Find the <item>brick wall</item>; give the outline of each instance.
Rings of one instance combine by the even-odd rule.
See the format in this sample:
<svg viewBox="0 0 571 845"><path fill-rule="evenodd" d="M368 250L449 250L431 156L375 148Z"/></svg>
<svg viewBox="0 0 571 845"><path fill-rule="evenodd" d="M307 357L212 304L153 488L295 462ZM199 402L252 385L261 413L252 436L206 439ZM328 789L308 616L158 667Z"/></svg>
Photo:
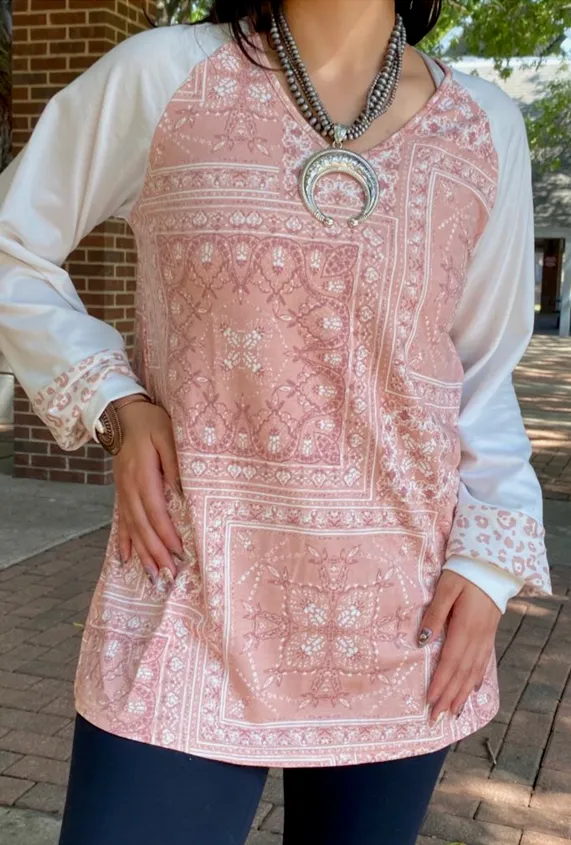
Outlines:
<svg viewBox="0 0 571 845"><path fill-rule="evenodd" d="M149 27L145 11L151 16L154 12L154 0L13 0L13 144L15 153L26 143L47 101L102 55L125 38ZM124 335L129 350L133 347L134 303L136 257L134 239L127 225L121 221L107 221L82 241L65 264L90 314L112 324ZM15 476L84 483L103 484L111 482L111 458L93 441L75 453L63 452L30 408L30 404L22 389L16 385L14 408L14 472Z"/></svg>

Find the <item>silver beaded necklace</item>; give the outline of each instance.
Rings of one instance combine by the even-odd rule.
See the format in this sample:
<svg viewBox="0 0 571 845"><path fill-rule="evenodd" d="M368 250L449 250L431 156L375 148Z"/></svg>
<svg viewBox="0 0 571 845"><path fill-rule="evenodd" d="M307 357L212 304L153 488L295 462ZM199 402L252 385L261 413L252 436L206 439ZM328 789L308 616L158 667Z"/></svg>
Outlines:
<svg viewBox="0 0 571 845"><path fill-rule="evenodd" d="M350 126L334 123L327 112L310 78L284 14L280 11L277 15L273 15L270 33L270 44L276 52L292 95L302 114L314 129L332 142L332 148L320 151L311 157L305 164L300 177L300 191L305 205L318 220L328 226L333 226L334 220L319 209L315 200L315 190L318 182L324 175L335 172L341 172L353 177L363 186L367 199L365 207L361 214L348 220L349 225L355 227L365 220L374 212L379 200L379 188L378 179L370 163L361 155L343 148L344 142L360 138L379 117L386 113L394 101L401 78L404 53L406 45L406 31L402 18L397 15L382 66L370 87L364 108Z"/></svg>

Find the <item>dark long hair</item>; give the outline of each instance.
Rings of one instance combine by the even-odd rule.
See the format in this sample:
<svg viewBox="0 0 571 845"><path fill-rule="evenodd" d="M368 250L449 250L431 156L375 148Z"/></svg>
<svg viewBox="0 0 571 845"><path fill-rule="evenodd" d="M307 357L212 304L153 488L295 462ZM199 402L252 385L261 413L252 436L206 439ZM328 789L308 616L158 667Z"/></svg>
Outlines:
<svg viewBox="0 0 571 845"><path fill-rule="evenodd" d="M268 32L270 28L270 14L273 8L276 12L282 4L282 0L214 0L210 14L208 19L212 22L222 24L229 24L238 43L244 49L248 43L241 22L246 18L257 32ZM442 9L442 0L396 0L396 10L402 17L406 27L409 44L414 45L421 41L432 29L436 25Z"/></svg>

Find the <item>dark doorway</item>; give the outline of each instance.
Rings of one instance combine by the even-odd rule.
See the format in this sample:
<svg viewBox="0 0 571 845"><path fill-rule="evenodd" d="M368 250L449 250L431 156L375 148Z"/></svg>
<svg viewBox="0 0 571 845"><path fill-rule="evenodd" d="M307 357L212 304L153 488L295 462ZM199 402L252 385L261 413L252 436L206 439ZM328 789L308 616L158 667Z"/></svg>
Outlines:
<svg viewBox="0 0 571 845"><path fill-rule="evenodd" d="M543 332L556 332L559 328L561 301L561 290L565 253L565 239L557 238L538 238L535 245L536 267L536 330Z"/></svg>

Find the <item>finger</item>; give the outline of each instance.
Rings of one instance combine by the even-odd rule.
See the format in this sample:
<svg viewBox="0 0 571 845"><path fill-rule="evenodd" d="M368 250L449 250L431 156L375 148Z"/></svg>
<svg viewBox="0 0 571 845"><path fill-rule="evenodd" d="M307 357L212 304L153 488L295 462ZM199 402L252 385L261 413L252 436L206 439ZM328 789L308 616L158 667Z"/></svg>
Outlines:
<svg viewBox="0 0 571 845"><path fill-rule="evenodd" d="M156 584L159 576L159 568L147 552L144 546L140 544L136 538L133 541L133 545L142 567L146 574L150 582L154 585Z"/></svg>
<svg viewBox="0 0 571 845"><path fill-rule="evenodd" d="M118 533L118 542L120 559L122 563L128 562L131 556L131 539L124 519L119 514Z"/></svg>
<svg viewBox="0 0 571 845"><path fill-rule="evenodd" d="M433 709L440 705L451 685L458 681L462 671L461 667L468 644L467 638L463 638L451 644L447 652L442 651L442 657L435 672L429 687L426 699L428 703Z"/></svg>
<svg viewBox="0 0 571 845"><path fill-rule="evenodd" d="M162 544L174 555L183 556L183 545L169 514L165 497L158 453L155 453L155 459L153 463L149 462L136 481L138 492L149 522L154 532L160 539Z"/></svg>
<svg viewBox="0 0 571 845"><path fill-rule="evenodd" d="M141 499L133 496L130 501L130 515L133 522L131 535L138 551L141 547L146 555L159 569L166 568L175 578L178 573L172 554L155 531L149 519L147 512Z"/></svg>
<svg viewBox="0 0 571 845"><path fill-rule="evenodd" d="M443 630L454 603L462 589L458 579L448 579L446 571L439 581L432 601L425 613L421 622L418 642L420 646L424 646L438 638Z"/></svg>
<svg viewBox="0 0 571 845"><path fill-rule="evenodd" d="M457 668L454 674L449 680L441 694L434 704L431 711L431 720L435 721L439 718L440 714L448 711L452 712L452 706L454 701L460 696L462 691L468 685L468 679L473 675L473 662L468 655L465 655L461 663Z"/></svg>
<svg viewBox="0 0 571 845"><path fill-rule="evenodd" d="M481 684L489 658L489 651L484 651L485 656L483 660L481 656L463 686L452 702L450 709L454 715L459 716L463 709L466 702L472 693L478 689Z"/></svg>
<svg viewBox="0 0 571 845"><path fill-rule="evenodd" d="M469 647L469 636L465 628L453 617L448 628L446 640L441 653L438 665L431 682L426 699L430 705L434 705L441 697L453 677L459 670L465 654Z"/></svg>
<svg viewBox="0 0 571 845"><path fill-rule="evenodd" d="M460 716L469 697L474 690L477 676L475 672L471 672L468 676L458 692L454 695L449 708L451 715L457 718Z"/></svg>
<svg viewBox="0 0 571 845"><path fill-rule="evenodd" d="M163 474L170 487L182 496L183 492L180 475L174 440L172 436L165 435L157 438L153 438L153 443L158 452Z"/></svg>

